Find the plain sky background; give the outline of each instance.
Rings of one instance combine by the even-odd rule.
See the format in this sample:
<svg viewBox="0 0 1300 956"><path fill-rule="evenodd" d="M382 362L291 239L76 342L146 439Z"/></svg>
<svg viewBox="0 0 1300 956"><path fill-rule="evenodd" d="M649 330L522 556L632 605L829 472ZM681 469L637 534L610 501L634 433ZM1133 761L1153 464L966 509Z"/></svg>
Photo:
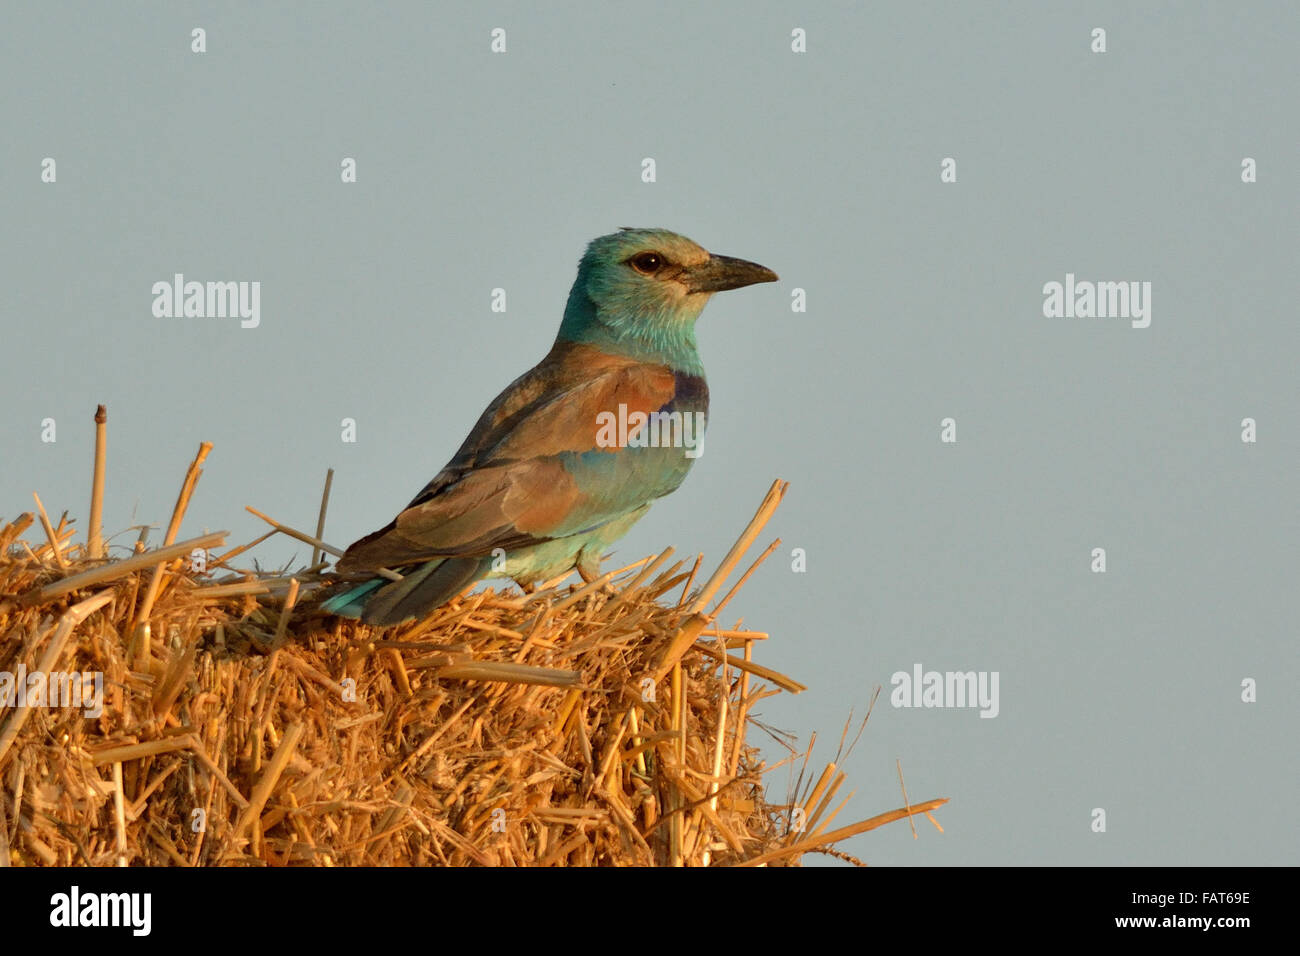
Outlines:
<svg viewBox="0 0 1300 956"><path fill-rule="evenodd" d="M0 517L31 509L35 489L51 511L87 520L95 403L110 409L106 528L166 520L199 441L216 443L181 534L229 528L233 545L263 532L244 505L311 528L326 467L337 468L326 538L341 546L385 523L450 457L486 403L549 348L585 242L620 226L661 226L778 271L781 283L716 295L697 325L712 394L707 450L678 492L657 504L614 553L620 565L670 545L717 564L776 477L793 485L766 534L785 541L728 610L771 636L757 659L810 685L761 704L764 721L818 742L814 765L831 760L844 720L884 687L870 724L844 768L856 793L840 823L900 806L897 758L913 801L944 796L943 832L898 823L843 845L872 864L1296 864L1298 857L1296 588L1300 567L1297 264L1300 12L1294 3L929 3L217 4L5 4L0 40L0 348L6 381L0 423ZM1125 319L1045 319L1042 286L1070 272L1082 279L1152 282L1152 326L1134 330ZM1001 714L891 708L890 674L924 668L1000 672ZM192 279L261 281L261 321L153 318L151 285L179 271ZM264 565L307 562L308 550L280 538L257 552ZM508 53L489 53L491 28L507 29ZM359 182L340 183L342 157L357 158ZM340 443L341 418L358 420L357 444ZM958 443L941 444L939 421L956 418ZM194 26L207 29L207 54L189 52ZM489 311L492 288L507 289L508 313ZM1106 28L1108 53L1090 53L1092 28ZM1258 161L1258 183L1241 183L1242 157ZM1108 572L1090 572L1092 548L1107 548ZM57 184L40 182L42 158L57 159ZM1242 418L1258 420L1258 443L1240 441ZM942 158L956 158L958 182L940 183ZM1258 680L1258 703L1240 702L1242 679ZM807 54L790 52L792 28L807 30ZM45 417L58 420L58 443L39 441ZM807 549L807 573L791 572L792 547ZM641 182L642 158L656 159L658 182ZM807 290L807 313L791 312L792 289ZM1089 829L1095 807L1107 810L1106 834Z"/></svg>

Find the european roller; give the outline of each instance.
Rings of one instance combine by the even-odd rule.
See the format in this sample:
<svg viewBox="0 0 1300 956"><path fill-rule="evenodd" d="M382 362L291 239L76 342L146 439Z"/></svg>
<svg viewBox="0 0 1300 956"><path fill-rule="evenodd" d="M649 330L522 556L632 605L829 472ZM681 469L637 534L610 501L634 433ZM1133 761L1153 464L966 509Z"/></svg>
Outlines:
<svg viewBox="0 0 1300 956"><path fill-rule="evenodd" d="M402 573L401 581L375 576L323 602L322 609L383 627L426 615L480 578L509 576L524 587L577 569L586 582L598 577L601 554L647 512L651 502L677 489L698 455L708 407L708 391L693 325L713 293L778 279L773 271L749 261L713 254L684 237L663 229L625 229L592 241L581 259L556 340L547 355L491 402L453 458L389 524L353 543L336 565L339 573L350 578L383 568Z"/></svg>

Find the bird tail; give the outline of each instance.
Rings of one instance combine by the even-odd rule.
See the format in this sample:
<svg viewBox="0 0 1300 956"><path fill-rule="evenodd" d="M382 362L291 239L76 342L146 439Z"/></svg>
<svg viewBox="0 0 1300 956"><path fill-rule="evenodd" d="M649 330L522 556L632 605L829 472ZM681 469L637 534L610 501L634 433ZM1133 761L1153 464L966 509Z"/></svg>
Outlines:
<svg viewBox="0 0 1300 956"><path fill-rule="evenodd" d="M466 587L485 575L491 566L491 558L449 558L430 561L395 582L380 578L373 579L327 600L320 605L323 611L360 619L364 623L378 627L386 627L424 616L450 599Z"/></svg>
<svg viewBox="0 0 1300 956"><path fill-rule="evenodd" d="M366 597L385 583L386 579L382 578L374 578L348 590L333 596L321 603L320 609L328 613L350 618L359 618L366 604Z"/></svg>

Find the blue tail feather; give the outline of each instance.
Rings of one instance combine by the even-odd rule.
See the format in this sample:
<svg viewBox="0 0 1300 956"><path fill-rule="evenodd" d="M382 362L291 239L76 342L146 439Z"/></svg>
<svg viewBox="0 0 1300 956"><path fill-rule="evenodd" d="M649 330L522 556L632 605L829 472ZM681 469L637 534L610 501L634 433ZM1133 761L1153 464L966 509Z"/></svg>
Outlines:
<svg viewBox="0 0 1300 956"><path fill-rule="evenodd" d="M386 578L374 578L328 599L319 606L326 612L350 618L360 618L365 606L367 597L373 592L386 583Z"/></svg>

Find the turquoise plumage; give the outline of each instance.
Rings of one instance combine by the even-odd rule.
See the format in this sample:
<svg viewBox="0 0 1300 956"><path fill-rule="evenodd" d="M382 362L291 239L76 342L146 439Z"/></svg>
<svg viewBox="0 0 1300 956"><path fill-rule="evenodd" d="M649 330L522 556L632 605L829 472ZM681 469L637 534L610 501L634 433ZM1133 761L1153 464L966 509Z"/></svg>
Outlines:
<svg viewBox="0 0 1300 956"><path fill-rule="evenodd" d="M591 242L582 258L555 344L539 364L516 380L489 405L454 457L388 525L352 544L337 564L339 574L369 578L321 604L324 610L382 627L423 616L483 577L509 577L524 585L577 569L586 581L598 576L601 553L642 517L652 502L677 488L698 455L708 408L708 390L694 335L694 322L713 293L778 279L773 272L752 262L712 254L680 235L662 229L625 229ZM372 576L380 567L403 573L401 582Z"/></svg>

